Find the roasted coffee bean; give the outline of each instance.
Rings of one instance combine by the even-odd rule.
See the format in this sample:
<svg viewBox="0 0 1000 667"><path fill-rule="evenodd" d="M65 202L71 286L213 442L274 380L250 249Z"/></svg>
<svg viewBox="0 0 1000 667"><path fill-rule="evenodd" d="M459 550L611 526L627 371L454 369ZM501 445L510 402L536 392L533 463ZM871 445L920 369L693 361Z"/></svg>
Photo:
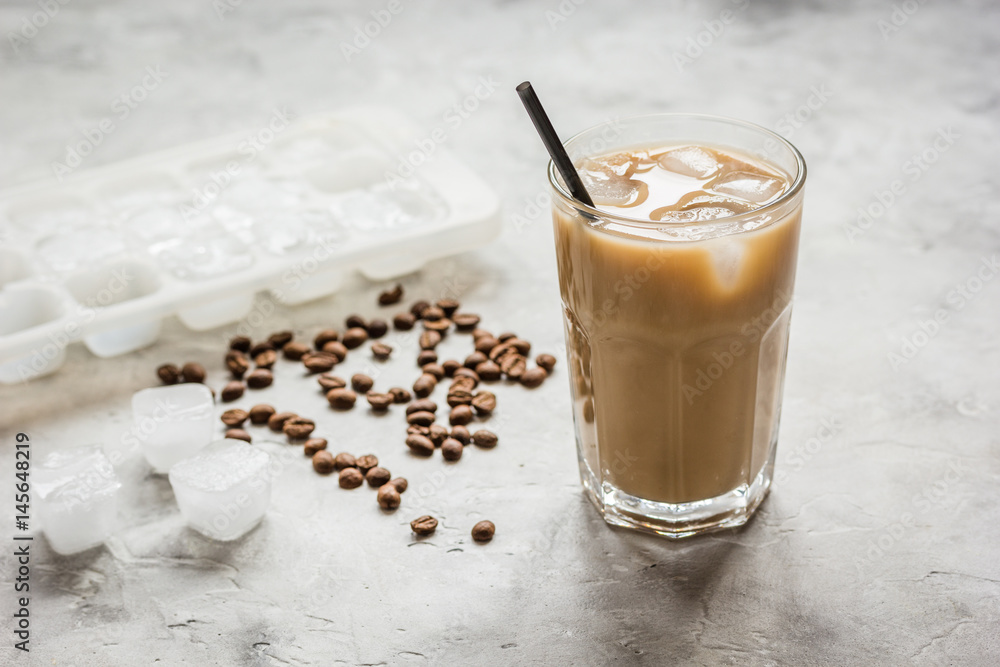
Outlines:
<svg viewBox="0 0 1000 667"><path fill-rule="evenodd" d="M388 360L394 348L384 343L378 342L374 342L371 346L371 350L374 357L379 360L382 361Z"/></svg>
<svg viewBox="0 0 1000 667"><path fill-rule="evenodd" d="M377 496L377 501L379 505L383 510L390 511L397 509L401 503L401 497L398 491L393 485L385 484L378 489Z"/></svg>
<svg viewBox="0 0 1000 667"><path fill-rule="evenodd" d="M262 341L257 343L252 346L249 352L249 357L254 358L263 352L267 350L273 350L274 346L270 342L266 341Z"/></svg>
<svg viewBox="0 0 1000 667"><path fill-rule="evenodd" d="M339 487L346 489L354 489L360 487L364 482L364 477L362 472L358 469L354 467L341 469L339 473Z"/></svg>
<svg viewBox="0 0 1000 667"><path fill-rule="evenodd" d="M307 439L315 429L315 422L310 419L302 417L292 417L285 421L281 429L287 437L292 440L300 440Z"/></svg>
<svg viewBox="0 0 1000 667"><path fill-rule="evenodd" d="M422 350L432 350L441 342L442 338L439 332L433 331L425 331L419 335L419 345Z"/></svg>
<svg viewBox="0 0 1000 667"><path fill-rule="evenodd" d="M488 354L495 348L500 345L500 341L498 339L491 337L485 336L475 340L475 350L484 354Z"/></svg>
<svg viewBox="0 0 1000 667"><path fill-rule="evenodd" d="M226 367L235 378L242 378L250 367L250 361L243 353L237 350L231 350L226 355L225 362Z"/></svg>
<svg viewBox="0 0 1000 667"><path fill-rule="evenodd" d="M459 331L472 331L480 322L480 317L477 315L469 313L457 313L449 317Z"/></svg>
<svg viewBox="0 0 1000 667"><path fill-rule="evenodd" d="M498 362L506 355L516 353L514 346L508 343L501 343L496 345L491 349L489 350L488 355L489 359Z"/></svg>
<svg viewBox="0 0 1000 667"><path fill-rule="evenodd" d="M451 318L460 306L459 302L453 299L444 298L437 301L435 305L444 312L444 317Z"/></svg>
<svg viewBox="0 0 1000 667"><path fill-rule="evenodd" d="M226 384L221 393L221 397L222 401L227 402L238 400L244 394L244 386L242 382L235 380Z"/></svg>
<svg viewBox="0 0 1000 667"><path fill-rule="evenodd" d="M402 331L406 331L410 330L414 327L416 319L412 313L399 313L393 317L393 324L396 329Z"/></svg>
<svg viewBox="0 0 1000 667"><path fill-rule="evenodd" d="M379 466L377 466L368 470L365 476L365 478L369 485L374 488L378 488L390 481L391 475L388 470Z"/></svg>
<svg viewBox="0 0 1000 667"><path fill-rule="evenodd" d="M459 375L459 371L464 369L460 369L456 372L456 376L452 381L448 391L450 393L454 391L460 390L472 391L479 384L474 377L463 375Z"/></svg>
<svg viewBox="0 0 1000 667"><path fill-rule="evenodd" d="M428 428L428 435L435 447L440 447L441 445L449 435L448 429L441 425L436 423L430 425Z"/></svg>
<svg viewBox="0 0 1000 667"><path fill-rule="evenodd" d="M252 437L246 430L239 428L231 428L226 430L224 437L227 439L233 439L242 440L249 443L252 441Z"/></svg>
<svg viewBox="0 0 1000 667"><path fill-rule="evenodd" d="M358 347L368 340L368 333L364 328L358 327L354 327L347 330L344 335L342 343L348 349L353 349Z"/></svg>
<svg viewBox="0 0 1000 667"><path fill-rule="evenodd" d="M368 324L366 330L370 339L375 339L380 338L388 333L388 325L384 319L373 319Z"/></svg>
<svg viewBox="0 0 1000 667"><path fill-rule="evenodd" d="M434 350L426 349L418 353L417 362L418 367L422 367L428 364L437 362L438 356Z"/></svg>
<svg viewBox="0 0 1000 667"><path fill-rule="evenodd" d="M481 351L475 351L464 359L463 366L474 370L478 365L488 360L488 359L485 353Z"/></svg>
<svg viewBox="0 0 1000 667"><path fill-rule="evenodd" d="M408 483L407 479L402 477L398 477L390 480L389 484L392 484L397 490L400 494L404 493L408 487Z"/></svg>
<svg viewBox="0 0 1000 667"><path fill-rule="evenodd" d="M282 431L285 423L290 419L297 417L296 413L285 411L287 412L280 412L274 413L268 418L267 425L273 431L278 432Z"/></svg>
<svg viewBox="0 0 1000 667"><path fill-rule="evenodd" d="M341 470L347 468L356 468L357 466L356 458L352 454L344 452L336 454L335 461L335 465L338 470Z"/></svg>
<svg viewBox="0 0 1000 667"><path fill-rule="evenodd" d="M401 285L397 283L393 288L384 291L379 294L378 303L383 306L396 304L400 301L403 295L403 289Z"/></svg>
<svg viewBox="0 0 1000 667"><path fill-rule="evenodd" d="M544 369L548 373L550 373L556 364L556 359L553 355L547 354L541 354L536 357L535 361L536 365Z"/></svg>
<svg viewBox="0 0 1000 667"><path fill-rule="evenodd" d="M334 355L326 353L312 353L305 356L302 361L305 368L311 373L321 373L329 371L335 366L338 360Z"/></svg>
<svg viewBox="0 0 1000 667"><path fill-rule="evenodd" d="M440 308L436 306L429 306L424 309L420 317L424 320L430 321L434 321L442 319L445 317L444 311Z"/></svg>
<svg viewBox="0 0 1000 667"><path fill-rule="evenodd" d="M432 375L428 374L422 374L414 383L413 388L414 394L419 398L424 398L430 395L436 386L437 382L436 378Z"/></svg>
<svg viewBox="0 0 1000 667"><path fill-rule="evenodd" d="M526 372L526 358L519 354L509 354L501 359L500 366L503 373L510 379L518 379Z"/></svg>
<svg viewBox="0 0 1000 667"><path fill-rule="evenodd" d="M333 389L343 388L347 386L347 382L341 377L328 373L324 373L317 378L317 382L325 392L327 392Z"/></svg>
<svg viewBox="0 0 1000 667"><path fill-rule="evenodd" d="M413 424L407 426L407 435L418 434L426 437L430 437L430 429L428 426L424 426Z"/></svg>
<svg viewBox="0 0 1000 667"><path fill-rule="evenodd" d="M503 332L496 337L502 342L505 342L512 339L517 338L517 334L510 332Z"/></svg>
<svg viewBox="0 0 1000 667"><path fill-rule="evenodd" d="M448 392L446 399L449 406L453 408L462 405L469 405L472 403L473 395L471 391L463 388L456 388Z"/></svg>
<svg viewBox="0 0 1000 667"><path fill-rule="evenodd" d="M466 426L454 426L451 430L449 437L454 439L460 442L464 445L468 445L471 440L471 434Z"/></svg>
<svg viewBox="0 0 1000 667"><path fill-rule="evenodd" d="M268 338L268 342L272 344L276 350L280 350L286 345L294 339L294 332L289 330L285 330L273 333Z"/></svg>
<svg viewBox="0 0 1000 667"><path fill-rule="evenodd" d="M432 362L421 366L422 372L434 376L436 380L441 381L445 376L445 372L443 366L437 363Z"/></svg>
<svg viewBox="0 0 1000 667"><path fill-rule="evenodd" d="M463 367L456 370L454 377L456 381L461 378L465 378L472 382L473 387L479 384L480 379L478 375L474 370Z"/></svg>
<svg viewBox="0 0 1000 667"><path fill-rule="evenodd" d="M501 377L501 368L495 361L487 360L476 366L475 370L481 380L489 382L498 381Z"/></svg>
<svg viewBox="0 0 1000 667"><path fill-rule="evenodd" d="M258 368L269 369L273 367L277 359L277 354L275 350L271 349L272 350L265 350L256 356L254 358L254 363Z"/></svg>
<svg viewBox="0 0 1000 667"><path fill-rule="evenodd" d="M407 415L407 423L412 425L412 424L428 426L435 421L435 417L434 413L423 411L418 411Z"/></svg>
<svg viewBox="0 0 1000 667"><path fill-rule="evenodd" d="M495 526L492 521L485 520L477 523L472 529L471 534L473 539L478 542L488 542L494 537L495 531Z"/></svg>
<svg viewBox="0 0 1000 667"><path fill-rule="evenodd" d="M367 329L367 321L361 316L357 314L352 314L347 317L345 321L345 329L358 328Z"/></svg>
<svg viewBox="0 0 1000 667"><path fill-rule="evenodd" d="M442 362L442 368L446 377L453 377L455 371L462 365L459 361L452 359Z"/></svg>
<svg viewBox="0 0 1000 667"><path fill-rule="evenodd" d="M535 388L539 386L543 383L547 376L545 369L540 367L536 367L525 370L520 377L520 381L522 385L528 388Z"/></svg>
<svg viewBox="0 0 1000 667"><path fill-rule="evenodd" d="M348 355L348 348L341 341L330 341L323 346L322 353L333 356L336 362L339 363L345 360Z"/></svg>
<svg viewBox="0 0 1000 667"><path fill-rule="evenodd" d="M311 457L319 451L326 450L329 442L324 438L308 438L304 444L304 454Z"/></svg>
<svg viewBox="0 0 1000 667"><path fill-rule="evenodd" d="M326 393L326 399L331 407L338 410L347 410L353 408L356 403L357 397L356 393L352 390L347 388L335 388Z"/></svg>
<svg viewBox="0 0 1000 667"><path fill-rule="evenodd" d="M419 536L428 536L434 533L438 525L438 520L429 515L424 515L410 522L412 532Z"/></svg>
<svg viewBox="0 0 1000 667"><path fill-rule="evenodd" d="M309 346L304 343L296 341L293 341L286 344L282 349L283 354L286 359L294 361L300 361L310 350Z"/></svg>
<svg viewBox="0 0 1000 667"><path fill-rule="evenodd" d="M188 362L183 365L181 372L184 382L189 383L203 383L206 377L206 372L204 368L201 364L194 362Z"/></svg>
<svg viewBox="0 0 1000 667"><path fill-rule="evenodd" d="M157 375L162 383L166 385L171 385L179 383L182 378L181 369L173 364L164 364L157 368Z"/></svg>
<svg viewBox="0 0 1000 667"><path fill-rule="evenodd" d="M241 409L235 408L233 409L229 409L222 413L221 420L224 424L232 428L238 428L244 423L249 416L248 412Z"/></svg>
<svg viewBox="0 0 1000 667"><path fill-rule="evenodd" d="M363 474L367 473L370 469L375 468L379 462L377 457L372 454L357 456L356 463L357 467Z"/></svg>
<svg viewBox="0 0 1000 667"><path fill-rule="evenodd" d="M406 444L414 454L422 456L428 456L432 455L435 449L434 445L430 438L419 434L410 434L406 439Z"/></svg>
<svg viewBox="0 0 1000 667"><path fill-rule="evenodd" d="M252 389L261 389L270 386L273 382L273 375L271 371L265 368L257 368L246 377L247 386Z"/></svg>
<svg viewBox="0 0 1000 667"><path fill-rule="evenodd" d="M494 394L488 391L480 391L473 397L471 405L475 410L477 414L485 416L490 414L496 409L496 398Z"/></svg>
<svg viewBox="0 0 1000 667"><path fill-rule="evenodd" d="M239 351L244 353L249 351L252 345L252 342L250 338L245 336L235 336L229 340L229 349Z"/></svg>
<svg viewBox="0 0 1000 667"><path fill-rule="evenodd" d="M366 393L374 386L374 380L370 377L364 374L359 373L352 376L351 381L352 388L359 393Z"/></svg>
<svg viewBox="0 0 1000 667"><path fill-rule="evenodd" d="M459 460L464 452L464 445L459 441L451 438L447 438L442 442L441 449L442 457L448 461L455 461Z"/></svg>
<svg viewBox="0 0 1000 667"><path fill-rule="evenodd" d="M393 397L394 403L399 404L404 404L410 402L412 398L411 392L410 391L400 387L394 387L389 389L388 393L390 393Z"/></svg>
<svg viewBox="0 0 1000 667"><path fill-rule="evenodd" d="M451 321L447 318L443 318L438 320L423 320L423 326L425 330L437 332L442 335L450 329L451 325Z"/></svg>
<svg viewBox="0 0 1000 667"><path fill-rule="evenodd" d="M388 393L368 392L366 395L366 399L373 410L381 412L387 410L394 401L393 396Z"/></svg>
<svg viewBox="0 0 1000 667"><path fill-rule="evenodd" d="M340 334L337 330L327 329L319 332L314 339L314 348L317 350L322 350L325 345L330 342L338 342Z"/></svg>
<svg viewBox="0 0 1000 667"><path fill-rule="evenodd" d="M449 422L452 426L461 425L466 425L472 422L474 418L474 414L472 408L466 404L453 407L449 415Z"/></svg>
<svg viewBox="0 0 1000 667"><path fill-rule="evenodd" d="M327 450L319 450L312 455L312 464L315 471L320 474L325 475L331 474L335 469L334 458Z"/></svg>
<svg viewBox="0 0 1000 667"><path fill-rule="evenodd" d="M482 337L487 336L493 337L492 333L487 330L477 327L472 330L473 341L477 340Z"/></svg>
<svg viewBox="0 0 1000 667"><path fill-rule="evenodd" d="M505 342L514 346L517 351L522 355L526 356L530 353L531 347L531 343L523 339L517 338L513 338Z"/></svg>
<svg viewBox="0 0 1000 667"><path fill-rule="evenodd" d="M492 432L484 429L480 429L473 433L471 438L471 442L476 445L483 448L494 448L498 443L498 437Z"/></svg>
<svg viewBox="0 0 1000 667"><path fill-rule="evenodd" d="M438 406L434 401L426 398L419 399L409 404L406 409L406 415L412 414L415 412L426 412L435 413Z"/></svg>
<svg viewBox="0 0 1000 667"><path fill-rule="evenodd" d="M429 307L430 307L430 303L424 300L418 300L411 305L410 312L417 318L421 318L424 311Z"/></svg>
<svg viewBox="0 0 1000 667"><path fill-rule="evenodd" d="M249 412L249 419L252 424L257 425L262 425L267 424L272 415L274 415L276 411L273 406L266 404L259 404L252 407Z"/></svg>

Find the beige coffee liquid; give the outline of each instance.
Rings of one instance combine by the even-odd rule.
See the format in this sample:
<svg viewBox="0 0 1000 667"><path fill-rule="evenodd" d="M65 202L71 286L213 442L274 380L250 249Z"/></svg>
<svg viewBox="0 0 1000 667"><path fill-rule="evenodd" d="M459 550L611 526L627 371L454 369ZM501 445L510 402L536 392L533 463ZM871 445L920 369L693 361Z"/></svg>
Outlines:
<svg viewBox="0 0 1000 667"><path fill-rule="evenodd" d="M692 225L752 211L780 197L790 186L789 176L745 154L703 146L658 146L590 158L577 165L599 210L647 222L640 224L587 220L567 206L557 203L554 216L561 292L565 313L578 436L586 464L599 481L645 500L679 504L713 498L750 484L764 466L777 433L801 211L799 206L781 218L743 224L738 220Z"/></svg>

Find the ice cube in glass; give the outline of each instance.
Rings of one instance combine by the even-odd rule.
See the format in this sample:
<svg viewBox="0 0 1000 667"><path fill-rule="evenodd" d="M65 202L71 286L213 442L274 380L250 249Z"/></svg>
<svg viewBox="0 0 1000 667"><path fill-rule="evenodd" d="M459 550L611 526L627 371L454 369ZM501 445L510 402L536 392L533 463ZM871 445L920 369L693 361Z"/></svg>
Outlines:
<svg viewBox="0 0 1000 667"><path fill-rule="evenodd" d="M42 530L53 550L62 555L75 554L99 545L114 531L116 516L118 490L121 486L110 462L98 446L88 446L52 453L39 464L32 474L34 505Z"/></svg>
<svg viewBox="0 0 1000 667"><path fill-rule="evenodd" d="M167 473L175 463L194 455L211 442L213 435L213 418L214 400L208 387L199 383L184 383L141 390L133 395L134 434L140 442L145 457L156 473Z"/></svg>

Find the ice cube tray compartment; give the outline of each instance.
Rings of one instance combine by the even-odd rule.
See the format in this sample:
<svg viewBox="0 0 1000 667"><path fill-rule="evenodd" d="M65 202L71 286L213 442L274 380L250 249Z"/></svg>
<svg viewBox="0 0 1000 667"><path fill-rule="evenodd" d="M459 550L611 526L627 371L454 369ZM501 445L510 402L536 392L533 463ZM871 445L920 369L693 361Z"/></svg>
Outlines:
<svg viewBox="0 0 1000 667"><path fill-rule="evenodd" d="M175 313L190 329L205 330L238 321L250 312L257 291L267 290L282 303L296 304L335 293L354 270L374 279L389 279L417 270L430 260L483 245L499 233L499 203L494 191L441 146L414 169L408 160L426 133L392 110L369 107L298 119L263 147L249 143L246 132L176 148L75 174L61 183L48 180L0 192L0 382L15 382L55 370L63 361L65 344L80 340L99 357L122 354L156 342L162 318Z"/></svg>

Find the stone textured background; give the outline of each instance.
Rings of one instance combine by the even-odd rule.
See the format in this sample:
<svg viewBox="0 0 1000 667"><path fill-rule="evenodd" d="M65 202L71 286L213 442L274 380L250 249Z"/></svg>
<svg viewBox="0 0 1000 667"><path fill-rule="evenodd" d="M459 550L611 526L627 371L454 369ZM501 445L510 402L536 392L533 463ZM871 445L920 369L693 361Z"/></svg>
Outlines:
<svg viewBox="0 0 1000 667"><path fill-rule="evenodd" d="M409 298L455 293L493 329L514 329L542 351L563 352L549 215L529 203L544 192L544 154L512 88L529 77L564 135L617 116L663 111L698 111L739 117L779 129L804 151L810 171L774 494L746 529L677 544L607 528L583 498L577 479L565 366L535 393L501 386L497 450L469 451L457 466L409 457L401 443L402 417L332 414L291 366L280 368L275 386L255 396L311 414L339 451L374 452L412 483L399 512L383 516L368 489L347 492L314 474L296 449L264 444L283 462L270 513L260 528L234 544L215 544L184 528L165 480L149 478L133 456L119 467L125 480L122 528L106 548L62 559L37 542L32 582L33 653L15 655L4 632L2 663L39 665L234 664L739 664L743 665L990 664L1000 650L1000 504L1000 386L997 381L1000 280L989 264L1000 250L997 186L1000 8L994 3L836 2L584 3L560 2L409 3L349 62L342 47L384 2L219 2L73 1L23 44L9 39L39 5L9 2L1 5L0 185L51 175L51 165L154 65L166 72L164 80L85 161L92 166L218 134L261 127L276 107L301 115L365 102L401 107L425 128L448 127L446 144L494 184L504 203L505 233L489 248L434 263L404 281ZM221 387L220 347L232 329L193 334L171 320L159 345L124 357L100 361L75 345L62 372L26 386L0 389L3 485L11 483L13 433L30 432L36 453L89 441L120 448L133 391L150 385L159 362L200 360ZM371 314L379 286L358 279L340 295L296 309L277 309L261 333L289 326L308 335L356 310ZM457 127L447 126L444 115L485 80L494 91ZM870 208L897 178L907 190L864 230L857 226L859 208ZM11 548L0 549L0 617L13 612ZM425 511L443 519L435 538L414 544L406 523ZM496 521L497 539L484 547L470 542L468 528L482 517ZM403 362L386 371L379 383L413 379ZM920 325L941 309L948 321L928 337ZM914 175L903 164L926 151L933 164ZM933 141L950 128L953 139L941 152ZM3 532L13 510L4 491ZM916 354L896 362L909 340Z"/></svg>

